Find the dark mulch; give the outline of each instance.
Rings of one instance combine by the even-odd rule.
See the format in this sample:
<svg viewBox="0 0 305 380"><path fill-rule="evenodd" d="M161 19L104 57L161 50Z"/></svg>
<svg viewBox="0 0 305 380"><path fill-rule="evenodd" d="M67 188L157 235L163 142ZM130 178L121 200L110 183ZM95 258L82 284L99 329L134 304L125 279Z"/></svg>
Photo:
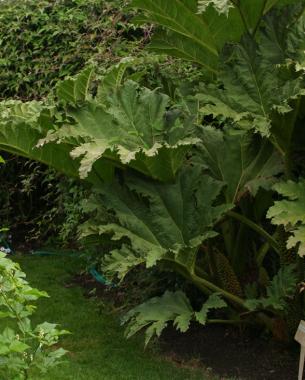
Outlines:
<svg viewBox="0 0 305 380"><path fill-rule="evenodd" d="M241 331L237 328L227 327L219 325L211 325L204 328L194 324L187 333L183 334L178 332L172 328L168 328L165 332L161 341L163 352L169 354L177 363L195 358L203 365L209 368L219 375L228 377L239 378L245 380L294 380L297 378L298 362L298 346L289 347L282 345L278 342L270 340L265 340L253 331Z"/></svg>
<svg viewBox="0 0 305 380"><path fill-rule="evenodd" d="M179 333L173 328L167 328L162 336L161 343L162 354L179 365L187 366L188 364L207 368L222 377L228 377L246 380L295 380L297 376L299 354L297 345L288 347L272 340L263 339L257 331L242 330L237 328L220 325L211 325L204 328L197 324L193 324L186 334ZM95 296L109 302L116 307L124 305L125 293L124 288L110 288L99 283L90 275L77 275L68 286L79 285L84 288L84 295L88 297Z"/></svg>

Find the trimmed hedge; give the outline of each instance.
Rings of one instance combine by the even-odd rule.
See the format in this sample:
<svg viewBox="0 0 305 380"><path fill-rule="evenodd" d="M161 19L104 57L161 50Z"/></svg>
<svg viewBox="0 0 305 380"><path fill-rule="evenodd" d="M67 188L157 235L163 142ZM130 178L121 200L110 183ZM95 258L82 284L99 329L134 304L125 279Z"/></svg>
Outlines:
<svg viewBox="0 0 305 380"><path fill-rule="evenodd" d="M104 67L115 61L137 47L137 39L141 39L140 31L129 30L133 27L128 24L128 17L121 12L125 1L117 0L108 1L96 0L30 0L16 1L6 0L0 4L0 95L1 99L13 97L25 100L41 98L54 86L57 81L68 75L73 75L80 71L90 59Z"/></svg>

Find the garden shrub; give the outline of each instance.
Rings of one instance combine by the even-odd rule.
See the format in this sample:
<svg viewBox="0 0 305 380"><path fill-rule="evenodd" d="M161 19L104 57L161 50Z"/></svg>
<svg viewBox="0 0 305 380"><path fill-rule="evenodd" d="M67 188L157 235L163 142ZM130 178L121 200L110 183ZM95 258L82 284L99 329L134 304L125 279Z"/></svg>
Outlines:
<svg viewBox="0 0 305 380"><path fill-rule="evenodd" d="M7 258L3 252L0 252L0 320L6 321L6 326L0 334L0 372L1 378L6 379L23 380L32 378L33 371L40 373L44 373L62 362L62 357L66 354L66 350L58 347L59 337L69 332L64 330L60 330L56 324L44 322L36 326L32 326L30 318L35 311L35 307L34 302L42 297L48 297L47 293L31 287L25 279L25 275L21 270L18 264Z"/></svg>

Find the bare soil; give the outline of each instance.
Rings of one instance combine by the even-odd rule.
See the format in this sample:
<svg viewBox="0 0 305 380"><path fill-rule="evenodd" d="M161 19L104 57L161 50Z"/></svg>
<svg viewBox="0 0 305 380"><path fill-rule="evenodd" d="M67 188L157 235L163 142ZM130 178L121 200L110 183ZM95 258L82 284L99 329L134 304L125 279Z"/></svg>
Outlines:
<svg viewBox="0 0 305 380"><path fill-rule="evenodd" d="M172 356L176 362L183 361L196 358L198 363L210 369L215 373L223 377L235 378L245 380L295 380L297 377L298 363L298 347L293 345L289 347L269 339L270 340L263 339L258 332L250 331L246 330L242 331L237 328L228 327L217 325L204 327L194 324L184 335L172 328L168 328L163 335L161 342L163 352Z"/></svg>

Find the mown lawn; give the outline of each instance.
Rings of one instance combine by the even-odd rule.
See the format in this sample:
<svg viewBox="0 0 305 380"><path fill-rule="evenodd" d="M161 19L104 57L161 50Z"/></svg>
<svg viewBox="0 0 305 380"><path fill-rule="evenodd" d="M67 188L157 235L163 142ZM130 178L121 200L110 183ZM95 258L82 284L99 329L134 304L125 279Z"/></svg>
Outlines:
<svg viewBox="0 0 305 380"><path fill-rule="evenodd" d="M32 285L48 292L51 298L41 300L34 321L41 322L45 320L58 323L73 333L62 340L62 345L70 352L68 361L45 376L37 376L35 380L129 380L187 380L215 380L215 377L198 370L179 368L159 356L156 347L143 351L143 339L139 337L129 340L125 339L117 317L105 312L98 310L94 301L84 298L80 287L64 287L65 283L69 282L69 276L78 269L78 259L63 257L42 257L26 256L15 258L21 265Z"/></svg>

